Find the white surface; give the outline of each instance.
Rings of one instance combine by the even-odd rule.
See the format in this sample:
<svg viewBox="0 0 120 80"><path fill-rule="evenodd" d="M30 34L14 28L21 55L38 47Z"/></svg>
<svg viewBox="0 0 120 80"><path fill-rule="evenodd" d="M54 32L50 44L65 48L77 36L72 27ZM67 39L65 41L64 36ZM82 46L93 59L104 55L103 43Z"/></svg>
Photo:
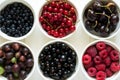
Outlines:
<svg viewBox="0 0 120 80"><path fill-rule="evenodd" d="M39 51L45 43L50 41L53 39L50 39L47 37L42 33L41 32L38 25L39 25L38 19L37 20L36 25L35 31L34 29L33 33L30 36L23 40L22 41L29 45L33 50L34 52L35 57L36 57L35 59L37 60L37 57L39 53ZM80 59L80 56L82 52L82 51L86 46L88 44L93 41L95 40L93 39L86 34L83 30L81 26L81 25L80 23L77 31L76 31L74 35L64 40L67 41L73 45L79 53L77 54L79 54L78 56ZM48 1L46 0L24 0L27 1L29 4L30 2L30 4L34 9L37 17L38 18L39 17L37 16L39 12L41 7L45 1ZM81 16L82 10L85 5L87 1L91 1L89 0L71 0L77 7L78 13L79 11L79 16ZM37 70L38 69L36 69L33 74L29 80L44 80L39 74ZM80 69L78 74L76 75L74 79L71 80L88 80L82 72L81 69ZM120 31L114 38L110 39L109 40L115 43L120 47ZM1 44L6 41L6 40L0 37L0 44ZM119 6L120 6L120 0L113 0L116 1ZM6 0L0 0L0 4L4 1ZM119 78L116 80L120 80L120 76Z"/></svg>

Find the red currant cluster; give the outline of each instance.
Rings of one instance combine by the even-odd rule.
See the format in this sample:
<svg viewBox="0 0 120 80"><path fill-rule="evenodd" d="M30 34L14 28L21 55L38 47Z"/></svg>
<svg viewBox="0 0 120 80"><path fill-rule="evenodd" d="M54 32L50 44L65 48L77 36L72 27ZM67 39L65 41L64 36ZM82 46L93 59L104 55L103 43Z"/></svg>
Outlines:
<svg viewBox="0 0 120 80"><path fill-rule="evenodd" d="M62 0L60 1L54 0L56 1L51 1L44 5L42 11L41 16L40 14L39 20L41 24L43 29L50 35L56 38L61 38L66 36L67 35L68 35L74 31L75 31L76 27L75 28L76 18L76 14L75 10L76 11L74 7L67 1Z"/></svg>

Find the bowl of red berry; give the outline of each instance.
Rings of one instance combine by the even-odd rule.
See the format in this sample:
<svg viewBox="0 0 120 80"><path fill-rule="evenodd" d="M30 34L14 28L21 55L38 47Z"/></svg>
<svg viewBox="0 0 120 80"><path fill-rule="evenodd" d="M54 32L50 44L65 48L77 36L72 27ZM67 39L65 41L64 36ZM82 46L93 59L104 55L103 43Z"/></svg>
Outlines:
<svg viewBox="0 0 120 80"><path fill-rule="evenodd" d="M60 38L58 39L63 39L68 37L74 33L75 33L76 29L77 29L78 13L74 4L67 0L49 0L51 1L47 1L43 6L40 11L39 16L40 28L43 33L50 38L54 39L58 38L56 39Z"/></svg>
<svg viewBox="0 0 120 80"><path fill-rule="evenodd" d="M29 80L30 78L33 74L35 68L34 63L34 58L33 53L29 46L28 47L25 43L18 41L10 41L3 43L0 47L0 79L2 78L2 80L4 80L2 77L6 78L5 80L7 79L8 80Z"/></svg>
<svg viewBox="0 0 120 80"><path fill-rule="evenodd" d="M2 4L1 2L0 9L0 35L6 39L11 40L20 40L25 38L30 35L33 31L35 27L35 14L33 9L31 5L25 1L23 0L5 0Z"/></svg>
<svg viewBox="0 0 120 80"><path fill-rule="evenodd" d="M95 41L89 44L88 45L83 52L82 56L81 57L81 62L82 60L81 65L82 71L89 80L116 80L117 78L120 74L120 50L118 46L112 42L110 41L104 40L100 41L102 40L99 40Z"/></svg>
<svg viewBox="0 0 120 80"><path fill-rule="evenodd" d="M85 7L81 17L83 18L81 18L82 22L82 25L85 32L92 37L96 39L107 39L111 38L117 34L119 30L120 21L118 20L120 19L119 8L117 4L116 5L115 1L111 0L93 0L89 1L87 5Z"/></svg>
<svg viewBox="0 0 120 80"><path fill-rule="evenodd" d="M73 46L69 43L65 41L59 40L56 40L49 42L41 48L40 53L38 56L38 70L41 76L46 80L72 80L74 77L75 79L75 77L79 70L78 64L79 62L77 53Z"/></svg>

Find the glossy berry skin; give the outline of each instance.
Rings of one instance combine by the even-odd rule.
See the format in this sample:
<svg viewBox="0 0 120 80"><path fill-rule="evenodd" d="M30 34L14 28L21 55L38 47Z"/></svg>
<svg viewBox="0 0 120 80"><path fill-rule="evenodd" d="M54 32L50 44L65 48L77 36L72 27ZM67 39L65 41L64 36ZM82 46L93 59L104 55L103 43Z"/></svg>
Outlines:
<svg viewBox="0 0 120 80"><path fill-rule="evenodd" d="M17 42L13 42L5 44L0 48L1 58L0 56L0 61L1 69L2 67L4 71L3 74L0 74L5 77L9 80L24 80L31 71L34 65L34 62L33 57L30 50L25 46Z"/></svg>
<svg viewBox="0 0 120 80"><path fill-rule="evenodd" d="M104 38L109 37L111 34L112 33L115 31L117 26L118 26L119 18L119 13L117 5L112 1L108 1L94 0L96 1L91 1L91 5L90 3L86 8L84 12L83 19L84 24L86 29L87 29L87 31L96 36Z"/></svg>
<svg viewBox="0 0 120 80"><path fill-rule="evenodd" d="M32 11L27 6L22 3L18 2L14 2L10 4L9 4L3 8L0 12L0 25L1 23L0 29L2 32L11 37L21 37L27 34L31 29L33 25L34 19L34 17Z"/></svg>
<svg viewBox="0 0 120 80"><path fill-rule="evenodd" d="M71 76L75 70L77 60L77 56L75 51L67 44L66 43L57 41L58 42L54 42L49 44L44 47L39 56L39 62L40 68L44 76L57 80L64 80Z"/></svg>
<svg viewBox="0 0 120 80"><path fill-rule="evenodd" d="M43 9L39 17L39 22L41 23L43 30L45 30L47 34L55 38L62 38L70 34L76 30L76 26L75 26L77 18L76 11L75 7L73 6L72 5L72 4L67 1L63 1L55 0L56 1L51 1L44 5L43 8ZM65 30L66 30L67 27L67 31L64 31L60 32L62 31L58 29L62 29L61 28ZM47 27L48 26L50 27Z"/></svg>

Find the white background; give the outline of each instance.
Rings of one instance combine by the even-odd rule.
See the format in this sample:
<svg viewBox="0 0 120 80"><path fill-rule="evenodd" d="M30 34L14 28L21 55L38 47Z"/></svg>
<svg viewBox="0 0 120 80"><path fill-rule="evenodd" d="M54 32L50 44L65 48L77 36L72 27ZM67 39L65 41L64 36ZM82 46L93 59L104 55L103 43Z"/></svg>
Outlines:
<svg viewBox="0 0 120 80"><path fill-rule="evenodd" d="M36 18L37 16L36 21L36 27L32 34L30 36L23 40L22 41L30 46L34 52L33 54L35 55L35 60L37 60L37 57L42 46L46 43L52 40L53 39L50 39L43 34L40 30L39 27L38 16L41 6L48 0L24 0L26 1L32 6L35 12ZM81 20L79 23L78 29L73 36L72 36L64 40L67 41L73 45L79 53L78 54L79 59L80 57L80 56L82 52L82 51L85 47L86 45L95 40L95 39L92 38L87 35L82 28L81 24ZM70 0L76 6L79 13L79 21L80 19L80 18L82 11L84 7L90 0ZM36 68L33 74L29 80L44 80L38 72ZM71 80L88 80L84 75L81 70L80 68L79 73ZM120 47L120 31L114 38L108 39L111 41L115 43ZM0 37L0 44L1 44L6 41L8 40L5 39ZM120 7L120 0L115 0L113 1L117 2L117 3ZM1 5L3 1L7 1L5 0L0 0L0 3ZM119 78L116 80L120 80L120 76Z"/></svg>

